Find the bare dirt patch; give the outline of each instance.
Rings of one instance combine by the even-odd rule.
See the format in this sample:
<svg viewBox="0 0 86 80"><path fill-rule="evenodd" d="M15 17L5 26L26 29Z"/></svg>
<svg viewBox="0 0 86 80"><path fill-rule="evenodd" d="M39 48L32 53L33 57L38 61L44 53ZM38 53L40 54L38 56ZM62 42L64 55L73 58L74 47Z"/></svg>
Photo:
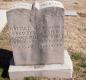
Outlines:
<svg viewBox="0 0 86 80"><path fill-rule="evenodd" d="M78 13L79 16L82 17L86 18L86 13Z"/></svg>

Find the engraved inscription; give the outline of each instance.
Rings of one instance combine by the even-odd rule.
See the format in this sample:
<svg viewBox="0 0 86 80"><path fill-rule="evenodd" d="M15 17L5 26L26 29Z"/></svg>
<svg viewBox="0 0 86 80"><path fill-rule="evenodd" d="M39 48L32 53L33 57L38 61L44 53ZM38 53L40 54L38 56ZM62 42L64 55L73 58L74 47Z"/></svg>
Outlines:
<svg viewBox="0 0 86 80"><path fill-rule="evenodd" d="M38 3L41 4L37 6L39 6L39 10L38 7L37 8L36 4L34 4L32 9L27 9L25 6L22 10L22 7L17 9L14 9L8 12L8 22L10 34L11 41L14 57L15 63L19 65L20 64L26 64L24 65L33 64L44 64L59 63L63 63L64 51L64 19L63 20L64 15L64 11L62 5L56 1L47 1L43 3Z"/></svg>

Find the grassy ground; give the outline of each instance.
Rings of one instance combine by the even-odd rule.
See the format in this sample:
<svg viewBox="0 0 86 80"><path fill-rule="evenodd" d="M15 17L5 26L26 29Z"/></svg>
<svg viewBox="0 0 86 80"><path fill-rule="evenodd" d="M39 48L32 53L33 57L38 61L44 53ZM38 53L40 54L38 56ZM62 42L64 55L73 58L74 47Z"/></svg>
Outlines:
<svg viewBox="0 0 86 80"><path fill-rule="evenodd" d="M4 80L1 76L3 70L0 68L0 80Z"/></svg>
<svg viewBox="0 0 86 80"><path fill-rule="evenodd" d="M82 55L82 53L76 52L74 54L73 52L71 56L73 63L74 68L74 72L73 76L74 80L86 80L86 55Z"/></svg>

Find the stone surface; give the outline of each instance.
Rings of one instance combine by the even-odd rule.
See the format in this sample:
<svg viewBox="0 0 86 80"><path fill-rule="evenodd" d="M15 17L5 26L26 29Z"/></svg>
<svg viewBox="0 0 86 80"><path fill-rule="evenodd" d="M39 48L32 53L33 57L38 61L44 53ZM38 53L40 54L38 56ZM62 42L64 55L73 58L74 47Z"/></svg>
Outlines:
<svg viewBox="0 0 86 80"><path fill-rule="evenodd" d="M11 65L9 69L9 75L11 80L24 80L24 77L28 77L32 76L37 77L43 77L54 78L58 77L61 78L65 78L65 80L67 79L68 80L72 80L73 67L72 62L69 55L67 51L65 51L64 54L64 64L56 64L42 65L28 66L13 66Z"/></svg>
<svg viewBox="0 0 86 80"><path fill-rule="evenodd" d="M27 64L27 57L31 57L28 59L33 58L27 54L32 53L29 51L31 51L29 47L28 49L28 45L30 45L29 41L31 41L29 37L32 36L30 35L32 30L33 30L33 25L32 21L30 22L32 14L33 15L31 11L29 10L31 9L26 9L22 8L22 7L19 3L18 7L20 7L16 9L16 7L15 5L15 9L13 9L7 12L7 16L9 29L11 38L11 43L13 51L14 59L16 65L18 65L23 64L21 65L26 64ZM24 4L24 7L28 7L27 4ZM29 31L30 28L30 33ZM29 34L30 36L28 36ZM31 61L30 59L29 61Z"/></svg>
<svg viewBox="0 0 86 80"><path fill-rule="evenodd" d="M77 16L78 15L76 11L70 11L66 10L64 14L66 16Z"/></svg>
<svg viewBox="0 0 86 80"><path fill-rule="evenodd" d="M6 10L0 10L0 32L1 32L7 23Z"/></svg>
<svg viewBox="0 0 86 80"><path fill-rule="evenodd" d="M61 63L61 65L64 61L64 18L64 10L63 6L60 2L56 1L46 1L42 3L40 3L40 4L36 2L31 8L31 4L27 4L23 3L19 4L7 12L7 16L9 29L10 30L11 42L13 51L14 59L16 65L27 65L38 64L42 64Z"/></svg>
<svg viewBox="0 0 86 80"><path fill-rule="evenodd" d="M37 31L38 41L40 52L41 53L39 57L40 57L40 61L42 61L38 63L41 63L49 64L52 63L63 63L64 57L63 58L64 52L64 38L63 40L64 34L64 18L63 20L64 16L64 12L63 5L61 3L53 1L46 1L40 4L39 11L37 11L36 15L37 17L35 21L36 21Z"/></svg>

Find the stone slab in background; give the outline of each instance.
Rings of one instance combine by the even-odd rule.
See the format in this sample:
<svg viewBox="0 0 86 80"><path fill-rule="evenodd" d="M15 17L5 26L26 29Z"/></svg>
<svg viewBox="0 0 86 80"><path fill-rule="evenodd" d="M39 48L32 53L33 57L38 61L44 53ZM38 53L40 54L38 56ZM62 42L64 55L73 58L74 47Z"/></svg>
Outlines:
<svg viewBox="0 0 86 80"><path fill-rule="evenodd" d="M74 11L66 10L64 13L65 16L77 16L78 15L76 11Z"/></svg>
<svg viewBox="0 0 86 80"><path fill-rule="evenodd" d="M63 79L67 80L65 79L70 80L72 80L73 69L73 65L69 55L67 51L65 51L64 54L64 64L57 64L43 65L28 66L15 66L11 65L9 69L9 75L11 80L24 80L24 77L32 77L30 76L38 77L42 77L55 78L59 77L60 78L65 78L60 80L65 80Z"/></svg>
<svg viewBox="0 0 86 80"><path fill-rule="evenodd" d="M7 23L6 10L0 10L0 32L1 32Z"/></svg>

